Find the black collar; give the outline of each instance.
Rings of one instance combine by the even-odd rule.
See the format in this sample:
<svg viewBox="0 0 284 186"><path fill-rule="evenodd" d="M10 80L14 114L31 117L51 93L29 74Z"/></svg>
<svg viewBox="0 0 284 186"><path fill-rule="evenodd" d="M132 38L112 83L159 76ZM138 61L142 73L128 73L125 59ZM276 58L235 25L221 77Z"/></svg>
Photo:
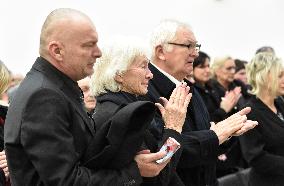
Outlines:
<svg viewBox="0 0 284 186"><path fill-rule="evenodd" d="M69 87L75 95L76 99L81 102L82 91L81 90L79 87L77 82L72 80L72 79L65 74L60 71L44 58L39 56L33 66L34 69L39 71L43 73L44 75L53 80L53 81L58 83L59 87L62 87L64 83L65 85L65 86Z"/></svg>

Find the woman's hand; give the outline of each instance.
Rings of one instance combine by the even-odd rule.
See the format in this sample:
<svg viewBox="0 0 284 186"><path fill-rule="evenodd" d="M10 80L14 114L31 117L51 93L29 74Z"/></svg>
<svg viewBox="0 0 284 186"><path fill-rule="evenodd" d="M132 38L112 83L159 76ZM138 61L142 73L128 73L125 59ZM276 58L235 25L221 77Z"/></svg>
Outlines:
<svg viewBox="0 0 284 186"><path fill-rule="evenodd" d="M221 98L220 108L222 108L227 113L231 111L232 109L237 103L241 96L241 89L240 87L236 87L234 90L228 91L226 92L225 96Z"/></svg>
<svg viewBox="0 0 284 186"><path fill-rule="evenodd" d="M160 172L170 161L170 159L160 164L156 163L156 161L162 158L166 155L166 152L163 151L155 153L150 153L150 150L146 150L138 152L134 159L135 159L136 162L139 170L142 177L152 177L157 176Z"/></svg>

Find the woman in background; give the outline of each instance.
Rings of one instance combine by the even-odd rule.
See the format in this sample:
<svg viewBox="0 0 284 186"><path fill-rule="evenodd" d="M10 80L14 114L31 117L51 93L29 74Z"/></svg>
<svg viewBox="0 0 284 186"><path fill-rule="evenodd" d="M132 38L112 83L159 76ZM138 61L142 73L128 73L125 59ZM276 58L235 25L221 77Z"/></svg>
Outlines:
<svg viewBox="0 0 284 186"><path fill-rule="evenodd" d="M221 100L219 100L219 95L214 89L212 80L210 80L211 75L210 70L210 57L205 53L201 51L200 51L198 57L194 60L193 67L193 76L195 81L194 85L196 89L197 89L206 105L207 108L209 112L211 121L217 122L221 121L225 119L229 116L228 114L233 108L236 105L239 98L239 94L237 94L232 90L227 92Z"/></svg>
<svg viewBox="0 0 284 186"><path fill-rule="evenodd" d="M78 81L78 85L82 91L84 96L84 101L85 107L87 111L87 113L91 116L93 114L96 104L96 99L91 95L90 90L90 81L91 81L89 76L85 78Z"/></svg>
<svg viewBox="0 0 284 186"><path fill-rule="evenodd" d="M284 117L284 105L277 102L276 97L284 94L284 68L283 61L278 58L272 53L257 53L247 67L248 81L252 88L251 93L254 95L251 99L248 104L253 110L247 115L248 119L257 120L259 125L239 138L244 156L252 168L249 177L249 186L283 186L284 182Z"/></svg>
<svg viewBox="0 0 284 186"><path fill-rule="evenodd" d="M211 121L218 122L223 120L230 116L234 111L233 111L239 100L240 96L240 89L236 87L234 79L234 66L235 68L234 60L228 57L222 58L219 60L215 60L213 65L214 69L214 79L210 79L211 75L210 70L210 58L207 54L203 52L199 52L199 56L194 60L193 67L193 74L195 81L194 85L200 94L209 112ZM219 154L217 162L216 173L218 178L238 171L240 167L244 167L242 159L242 153L241 153L237 137L233 137L228 142L221 145L219 149Z"/></svg>
<svg viewBox="0 0 284 186"><path fill-rule="evenodd" d="M247 62L242 60L236 59L235 58L236 71L235 69L234 79L241 81L246 85L248 85L246 71L246 67L244 66L248 63Z"/></svg>
<svg viewBox="0 0 284 186"><path fill-rule="evenodd" d="M0 152L0 169L1 167L0 175L0 186L2 185L6 185L9 178L9 173L7 164L6 157L4 149L4 124L8 108L6 105L4 105L0 104ZM4 64L4 63L0 61L0 95L5 92L5 91L8 87L10 80L10 74L7 68Z"/></svg>

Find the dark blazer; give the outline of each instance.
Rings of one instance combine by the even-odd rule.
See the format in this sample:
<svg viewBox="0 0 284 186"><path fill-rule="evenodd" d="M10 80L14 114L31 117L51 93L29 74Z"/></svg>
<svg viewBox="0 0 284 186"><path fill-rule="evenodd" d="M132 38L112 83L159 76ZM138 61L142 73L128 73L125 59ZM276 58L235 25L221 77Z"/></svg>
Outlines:
<svg viewBox="0 0 284 186"><path fill-rule="evenodd" d="M210 121L218 122L225 119L235 112L236 112L238 107L235 107L235 111L227 113L220 107L221 99L225 94L225 89L215 80L210 80L203 86L197 82L193 85L201 96L205 104L210 115ZM241 166L242 168L246 167L246 162L243 160L238 139L238 137L233 137L228 141L219 146L219 150L220 154L224 154L228 157L225 161L221 161L217 158L216 176L219 177L236 172ZM231 83L229 88L232 89L238 85L242 87L243 85L240 84L239 81L235 81ZM246 90L241 89L245 92ZM241 99L244 100L244 98Z"/></svg>
<svg viewBox="0 0 284 186"><path fill-rule="evenodd" d="M248 104L253 110L247 115L248 119L255 120L259 123L255 128L249 131L240 137L240 139L242 150L246 159L252 167L249 177L249 184L252 186L284 186L284 122L259 99L255 97L253 97ZM280 111L284 116L284 105L276 102L276 106L279 113Z"/></svg>
<svg viewBox="0 0 284 186"><path fill-rule="evenodd" d="M152 109L152 113L143 111L141 109L141 112L136 114L138 117L129 124L136 126L137 125L141 125L148 121L150 115L152 118L151 123L147 126L147 130L144 130L144 134L145 135L141 136L141 132L138 131L134 134L128 133L126 138L133 138L131 141L132 144L127 144L128 153L125 154L125 156L133 155L134 149L137 152L141 150L148 149L152 152L157 152L168 137L172 137L181 143L181 135L175 131L170 129L165 129L163 132L162 137L153 136L150 125L152 125L156 125L156 121L153 117L156 111ZM97 103L93 117L97 125L96 126L99 132L109 125L109 118L111 118L115 115L116 118L118 114L127 107L140 102L135 95L125 92L120 92L109 92L105 94L101 95L97 97ZM176 174L175 169L181 150L178 150L174 156L172 157L170 162L160 173L157 177L151 178L144 178L142 185L149 186L151 185L156 186L184 186L180 179ZM137 149L138 145L133 148L133 143L137 144L138 140L130 136L136 135L136 138L140 138L142 143L139 149ZM112 132L115 133L124 133L120 129ZM134 111L130 111L126 112L124 117ZM123 125L118 123L114 123L111 125ZM116 126L116 128L121 128L120 126ZM140 130L145 128L140 127ZM155 105L150 102L153 106Z"/></svg>
<svg viewBox="0 0 284 186"><path fill-rule="evenodd" d="M215 185L216 181L215 169L218 150L219 143L218 139L216 135L213 131L209 130L210 126L209 121L209 115L205 105L202 100L200 96L190 82L186 82L191 86L191 90L193 95L190 103L188 107L185 123L183 127L182 135L183 139L183 148L182 155L179 162L177 171L179 175L187 186ZM160 97L164 97L168 99L176 85L170 80L151 64L148 66L153 74L153 79L150 80L148 90L149 90L147 95L149 100L153 102L158 102Z"/></svg>
<svg viewBox="0 0 284 186"><path fill-rule="evenodd" d="M55 186L70 185L82 186L91 185L139 185L142 180L135 162L122 169L118 170L92 170L82 166L82 161L86 150L90 142L94 137L95 133L93 121L88 116L84 109L82 100L80 98L81 93L78 84L62 73L44 59L40 57L36 61L32 68L23 81L18 89L14 99L10 106L6 120L4 135L6 152L12 185L16 186L49 185Z"/></svg>
<svg viewBox="0 0 284 186"><path fill-rule="evenodd" d="M194 84L195 89L196 89L202 98L204 102L205 103L210 116L210 121L218 122L223 120L228 116L226 112L221 108L220 107L220 101L219 95L214 89L212 86L211 81L209 81L209 82L204 85L206 86L203 86L200 84L196 82Z"/></svg>

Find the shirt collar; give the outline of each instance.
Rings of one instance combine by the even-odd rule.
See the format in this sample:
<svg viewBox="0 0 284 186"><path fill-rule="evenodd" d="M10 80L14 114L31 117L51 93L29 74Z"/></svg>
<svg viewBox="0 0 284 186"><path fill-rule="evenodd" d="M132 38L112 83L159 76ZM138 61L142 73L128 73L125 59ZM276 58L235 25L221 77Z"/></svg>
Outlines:
<svg viewBox="0 0 284 186"><path fill-rule="evenodd" d="M163 70L153 63L151 63L154 67L158 69L158 70L168 78L175 84L177 85L175 86L179 86L182 82L178 80L168 73Z"/></svg>

